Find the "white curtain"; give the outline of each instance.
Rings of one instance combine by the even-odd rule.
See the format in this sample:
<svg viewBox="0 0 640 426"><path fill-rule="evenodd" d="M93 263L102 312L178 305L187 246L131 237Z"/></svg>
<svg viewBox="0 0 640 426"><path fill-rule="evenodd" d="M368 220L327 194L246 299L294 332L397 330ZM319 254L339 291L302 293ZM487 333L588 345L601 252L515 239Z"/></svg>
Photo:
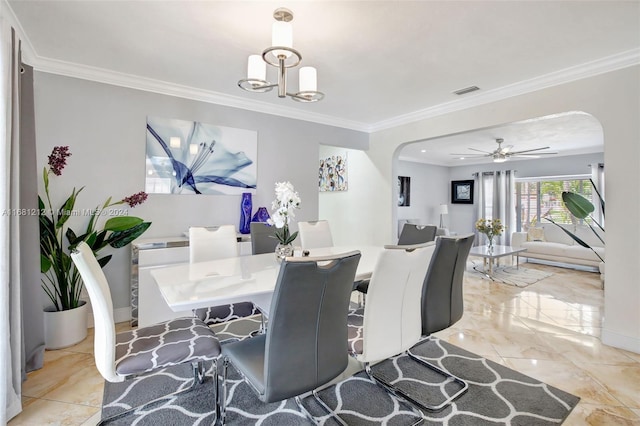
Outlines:
<svg viewBox="0 0 640 426"><path fill-rule="evenodd" d="M516 224L515 201L515 171L511 170L503 170L505 171L479 172L474 175L477 187L476 192L478 202L476 206L474 221L481 218L490 219L500 219L505 227L505 230L501 236L495 239L495 244L506 245L510 245L511 241L511 234L515 229ZM486 236L479 233L477 242L480 244L486 244Z"/></svg>
<svg viewBox="0 0 640 426"><path fill-rule="evenodd" d="M591 172L591 179L603 200L606 200L605 193L605 176L604 172L605 168L603 163L596 164L590 164ZM594 216L599 223L604 227L605 216L605 212L603 212L601 207L600 198L594 192L592 200L595 207Z"/></svg>
<svg viewBox="0 0 640 426"><path fill-rule="evenodd" d="M0 160L1 177L0 182L0 385L0 424L4 424L22 410L21 402L22 360L21 300L20 251L18 245L20 216L16 213L20 207L19 174L19 97L20 62L19 43L13 30L8 24L4 12L0 12L0 26L2 43L0 49L0 90L3 102L0 107L0 135L1 139Z"/></svg>

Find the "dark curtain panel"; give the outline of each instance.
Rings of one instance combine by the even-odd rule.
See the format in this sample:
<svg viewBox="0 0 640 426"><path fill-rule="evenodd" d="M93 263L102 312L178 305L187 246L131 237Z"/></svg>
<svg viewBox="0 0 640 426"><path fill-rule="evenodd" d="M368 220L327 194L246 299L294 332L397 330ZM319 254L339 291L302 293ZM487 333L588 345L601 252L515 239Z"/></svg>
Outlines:
<svg viewBox="0 0 640 426"><path fill-rule="evenodd" d="M41 301L39 239L39 219L37 215L27 215L22 217L20 223L21 277L23 334L22 371L23 381L27 372L37 369L42 368L45 343L44 338L44 327ZM28 65L22 64L20 86L20 206L31 211L37 211L38 206L37 199L37 172L34 105L33 68Z"/></svg>

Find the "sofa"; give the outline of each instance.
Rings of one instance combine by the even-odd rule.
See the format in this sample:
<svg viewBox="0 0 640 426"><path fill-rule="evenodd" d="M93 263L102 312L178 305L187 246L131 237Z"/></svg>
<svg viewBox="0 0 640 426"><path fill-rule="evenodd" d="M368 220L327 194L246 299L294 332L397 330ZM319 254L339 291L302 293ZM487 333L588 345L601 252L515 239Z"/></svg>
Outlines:
<svg viewBox="0 0 640 426"><path fill-rule="evenodd" d="M583 247L577 243L559 227L550 223L545 223L531 228L526 232L513 232L511 239L511 246L526 248L527 252L521 253L521 257L592 267L604 272L604 266L601 261L591 249ZM585 225L570 225L563 226L594 249L604 260L605 256L605 245L600 241L589 227ZM598 230L598 234L604 239L604 232Z"/></svg>

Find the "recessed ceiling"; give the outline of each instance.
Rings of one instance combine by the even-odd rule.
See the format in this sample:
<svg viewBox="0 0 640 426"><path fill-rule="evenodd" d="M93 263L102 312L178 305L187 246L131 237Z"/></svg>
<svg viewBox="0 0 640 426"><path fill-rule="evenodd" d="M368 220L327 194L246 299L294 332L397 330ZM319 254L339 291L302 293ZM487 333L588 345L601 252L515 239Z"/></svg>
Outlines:
<svg viewBox="0 0 640 426"><path fill-rule="evenodd" d="M403 147L400 156L401 160L448 166L459 166L471 164L488 163L494 161L489 157L460 156L451 154L478 154L472 148L492 153L497 147L496 139L500 138L504 139L503 146L513 145L512 151L521 151L545 147L550 148L540 152L554 152L558 154L541 156L541 158L551 158L572 155L604 152L604 144L602 125L592 116L582 112L568 112L550 116L535 118L505 125L408 144ZM511 157L508 162L527 160L527 158Z"/></svg>
<svg viewBox="0 0 640 426"><path fill-rule="evenodd" d="M319 121L369 131L381 125L415 113L470 99L543 76L599 61L613 65L622 58L626 65L637 63L640 56L640 3L636 1L284 1L57 1L9 0L9 4L26 35L28 52L25 56L39 70L86 76L111 74L135 85L136 78L160 87L164 84L266 109L272 108L282 115L308 114ZM301 104L277 97L274 92L259 94L244 92L237 87L238 80L245 77L247 57L269 47L273 10L285 6L294 12L293 29L294 47L302 53L302 65L316 66L318 73L318 89L327 94L323 101L313 104ZM460 97L451 92L474 85L482 89ZM297 72L290 72L290 87L297 87ZM275 68L267 77L275 80Z"/></svg>

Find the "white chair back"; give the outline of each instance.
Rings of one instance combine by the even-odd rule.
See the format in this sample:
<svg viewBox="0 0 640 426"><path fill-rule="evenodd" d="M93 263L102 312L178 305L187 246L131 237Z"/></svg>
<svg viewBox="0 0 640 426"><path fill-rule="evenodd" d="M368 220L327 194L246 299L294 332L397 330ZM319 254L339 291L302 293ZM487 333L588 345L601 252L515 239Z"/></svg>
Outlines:
<svg viewBox="0 0 640 426"><path fill-rule="evenodd" d="M193 227L189 228L189 242L190 262L193 263L214 260L238 256L238 246L235 228L233 225L224 225L215 228Z"/></svg>
<svg viewBox="0 0 640 426"><path fill-rule="evenodd" d="M318 221L298 222L299 235L302 249L308 249L328 247L333 247L333 241L331 232L329 222L325 220L320 220Z"/></svg>
<svg viewBox="0 0 640 426"><path fill-rule="evenodd" d="M421 244L405 246L386 246L378 259L369 285L364 309L363 332L363 351L360 360L366 362L375 362L403 352L415 345L421 339L421 295L423 283L432 257L435 250L435 241Z"/></svg>
<svg viewBox="0 0 640 426"><path fill-rule="evenodd" d="M85 242L81 242L70 256L81 276L90 298L94 321L94 354L96 366L101 375L109 382L120 382L125 380L125 376L117 374L115 368L115 356L116 336L112 301L108 282L100 266L91 249Z"/></svg>

